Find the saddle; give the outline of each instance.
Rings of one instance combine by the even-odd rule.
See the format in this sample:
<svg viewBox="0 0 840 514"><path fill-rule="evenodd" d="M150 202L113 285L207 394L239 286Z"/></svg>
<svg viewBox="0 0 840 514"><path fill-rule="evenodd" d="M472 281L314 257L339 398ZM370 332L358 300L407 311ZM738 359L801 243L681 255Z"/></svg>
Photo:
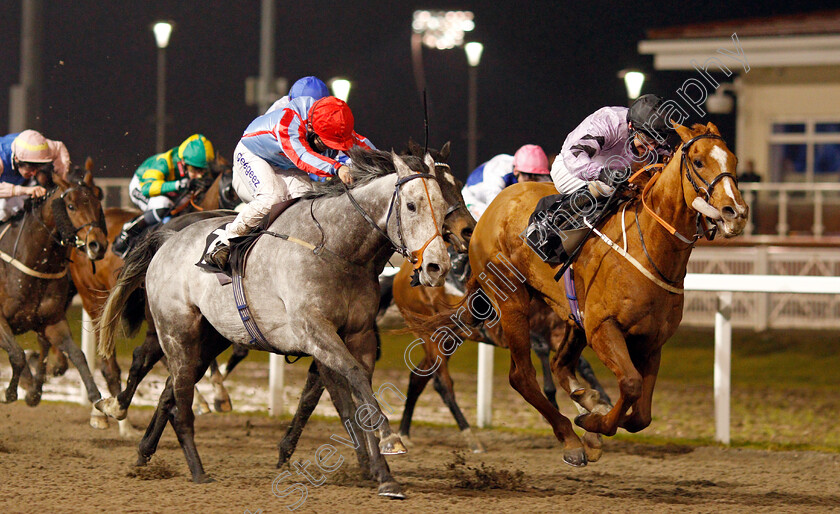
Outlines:
<svg viewBox="0 0 840 514"><path fill-rule="evenodd" d="M526 242L540 257L545 262L552 265L562 265L585 240L590 231L584 222L584 219L593 224L602 219L606 212L608 202L595 200L591 195L582 195L574 193L551 195L540 199L530 217L526 235Z"/></svg>
<svg viewBox="0 0 840 514"><path fill-rule="evenodd" d="M203 257L207 252L211 244L216 240L218 231L224 231L228 222L222 224L211 232L207 237L202 257L196 265L206 271L217 274L217 277L222 285L230 283L233 275L237 273L244 276L247 255L252 247L271 225L287 208L299 200L295 198L275 204L254 230L246 235L230 239L230 256L227 267L223 269L205 261Z"/></svg>

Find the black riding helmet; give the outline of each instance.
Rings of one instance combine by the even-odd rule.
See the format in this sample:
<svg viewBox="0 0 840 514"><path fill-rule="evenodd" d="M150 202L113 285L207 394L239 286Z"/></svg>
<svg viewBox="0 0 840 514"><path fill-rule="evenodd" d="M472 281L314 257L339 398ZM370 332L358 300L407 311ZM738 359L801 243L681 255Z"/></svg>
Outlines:
<svg viewBox="0 0 840 514"><path fill-rule="evenodd" d="M658 111L659 107L665 102L663 98L653 94L647 94L641 96L632 103L627 113L627 122L633 124L633 129L661 142L670 140L675 131L669 119L666 118L663 113Z"/></svg>

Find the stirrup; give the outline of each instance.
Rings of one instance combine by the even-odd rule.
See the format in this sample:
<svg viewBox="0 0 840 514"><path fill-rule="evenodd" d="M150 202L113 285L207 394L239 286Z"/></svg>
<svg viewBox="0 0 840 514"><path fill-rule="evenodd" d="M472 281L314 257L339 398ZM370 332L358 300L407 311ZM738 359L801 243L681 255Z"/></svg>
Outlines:
<svg viewBox="0 0 840 514"><path fill-rule="evenodd" d="M119 258L123 259L130 247L129 240L130 238L126 232L121 232L111 245L111 249L114 254Z"/></svg>

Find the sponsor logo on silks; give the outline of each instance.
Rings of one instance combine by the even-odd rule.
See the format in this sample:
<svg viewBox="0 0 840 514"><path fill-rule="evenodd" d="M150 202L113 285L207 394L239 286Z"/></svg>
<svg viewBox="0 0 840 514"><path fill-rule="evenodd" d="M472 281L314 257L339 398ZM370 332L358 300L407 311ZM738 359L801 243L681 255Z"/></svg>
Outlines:
<svg viewBox="0 0 840 514"><path fill-rule="evenodd" d="M241 152L236 155L237 162L241 165L244 171L245 176L250 180L253 188L255 189L260 185L260 181L256 174L253 170L250 165L245 159Z"/></svg>

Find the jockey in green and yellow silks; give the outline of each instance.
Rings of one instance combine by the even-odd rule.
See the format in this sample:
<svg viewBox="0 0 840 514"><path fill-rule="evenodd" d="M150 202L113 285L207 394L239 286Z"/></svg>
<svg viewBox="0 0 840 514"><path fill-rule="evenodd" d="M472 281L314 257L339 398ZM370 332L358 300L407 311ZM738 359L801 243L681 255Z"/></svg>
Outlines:
<svg viewBox="0 0 840 514"><path fill-rule="evenodd" d="M200 134L194 134L185 140L182 144L163 153L154 155L145 160L136 170L129 187L131 201L144 211L143 215L125 224L122 231L112 246L113 252L122 258L129 248L129 239L143 231L147 227L155 225L164 219L176 205L179 198L187 199L185 194L189 189L190 181L201 177L207 170L215 157L213 145L206 137Z"/></svg>

